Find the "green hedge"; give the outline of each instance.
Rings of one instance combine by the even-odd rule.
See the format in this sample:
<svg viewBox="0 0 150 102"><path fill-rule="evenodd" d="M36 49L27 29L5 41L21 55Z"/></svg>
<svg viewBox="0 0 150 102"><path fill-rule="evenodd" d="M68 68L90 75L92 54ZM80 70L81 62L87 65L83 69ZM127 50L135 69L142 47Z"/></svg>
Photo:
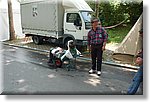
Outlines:
<svg viewBox="0 0 150 102"><path fill-rule="evenodd" d="M122 2L115 4L117 3L113 2L115 0L108 0L105 2L100 2L99 5L99 18L101 21L104 27L105 26L109 26L117 24L127 18L129 19L124 22L132 25L134 25L134 24L140 16L142 14L143 10L143 2L131 2L133 1L127 2ZM87 1L87 2L93 10L94 12L95 10L95 2L93 1ZM93 16L95 16L95 13L93 13ZM98 0L100 1L102 0Z"/></svg>

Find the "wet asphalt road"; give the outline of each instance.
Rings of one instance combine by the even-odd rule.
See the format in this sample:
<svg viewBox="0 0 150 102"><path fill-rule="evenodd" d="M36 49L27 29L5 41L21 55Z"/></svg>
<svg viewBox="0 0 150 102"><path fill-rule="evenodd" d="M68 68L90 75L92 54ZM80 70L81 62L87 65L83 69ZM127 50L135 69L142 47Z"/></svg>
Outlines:
<svg viewBox="0 0 150 102"><path fill-rule="evenodd" d="M102 65L102 74L99 78L96 74L90 75L88 73L88 71L91 65L91 62L82 62L78 61L77 64L77 70L74 70L68 71L64 68L58 68L56 69L48 66L47 63L48 57L48 53L43 52L39 52L27 49L10 46L6 45L2 45L1 53L2 53L2 64L4 78L3 83L4 88L3 93L4 94L124 94L130 84L132 78L135 73L135 70L129 70L125 68L111 66L109 65Z"/></svg>

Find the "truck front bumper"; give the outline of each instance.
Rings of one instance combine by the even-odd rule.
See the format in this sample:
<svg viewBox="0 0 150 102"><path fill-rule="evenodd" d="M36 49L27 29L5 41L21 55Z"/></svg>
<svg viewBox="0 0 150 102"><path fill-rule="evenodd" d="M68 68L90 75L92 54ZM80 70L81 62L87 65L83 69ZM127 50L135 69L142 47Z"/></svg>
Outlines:
<svg viewBox="0 0 150 102"><path fill-rule="evenodd" d="M76 45L83 46L87 46L87 40L76 40Z"/></svg>

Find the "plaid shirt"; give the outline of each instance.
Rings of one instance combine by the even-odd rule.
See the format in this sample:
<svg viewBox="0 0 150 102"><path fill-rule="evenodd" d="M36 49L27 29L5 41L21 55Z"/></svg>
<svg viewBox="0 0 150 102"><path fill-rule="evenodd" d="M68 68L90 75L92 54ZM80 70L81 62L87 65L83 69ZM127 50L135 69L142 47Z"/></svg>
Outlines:
<svg viewBox="0 0 150 102"><path fill-rule="evenodd" d="M93 43L93 45L102 44L102 43L107 41L108 37L108 35L103 27L97 27L95 32L92 28L88 33L88 45L92 45Z"/></svg>

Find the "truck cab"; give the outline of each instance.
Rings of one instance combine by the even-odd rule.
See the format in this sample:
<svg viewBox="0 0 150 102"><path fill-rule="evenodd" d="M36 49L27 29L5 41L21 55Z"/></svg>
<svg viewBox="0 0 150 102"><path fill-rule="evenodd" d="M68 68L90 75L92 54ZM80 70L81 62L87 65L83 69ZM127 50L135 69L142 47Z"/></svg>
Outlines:
<svg viewBox="0 0 150 102"><path fill-rule="evenodd" d="M86 45L87 35L87 34L89 30L90 28L91 30L91 22L90 24L91 16L91 11L78 11L70 9L68 10L66 10L64 16L64 35L69 36L69 35L73 37L73 41L74 39L76 40L76 44L79 45Z"/></svg>
<svg viewBox="0 0 150 102"><path fill-rule="evenodd" d="M66 3L65 0L63 2L63 3L65 11L64 16L64 25L63 23L64 31L64 35L72 37L73 40L75 40L77 45L87 45L87 34L88 32L91 28L91 14L93 11L87 3L83 0L68 0Z"/></svg>

